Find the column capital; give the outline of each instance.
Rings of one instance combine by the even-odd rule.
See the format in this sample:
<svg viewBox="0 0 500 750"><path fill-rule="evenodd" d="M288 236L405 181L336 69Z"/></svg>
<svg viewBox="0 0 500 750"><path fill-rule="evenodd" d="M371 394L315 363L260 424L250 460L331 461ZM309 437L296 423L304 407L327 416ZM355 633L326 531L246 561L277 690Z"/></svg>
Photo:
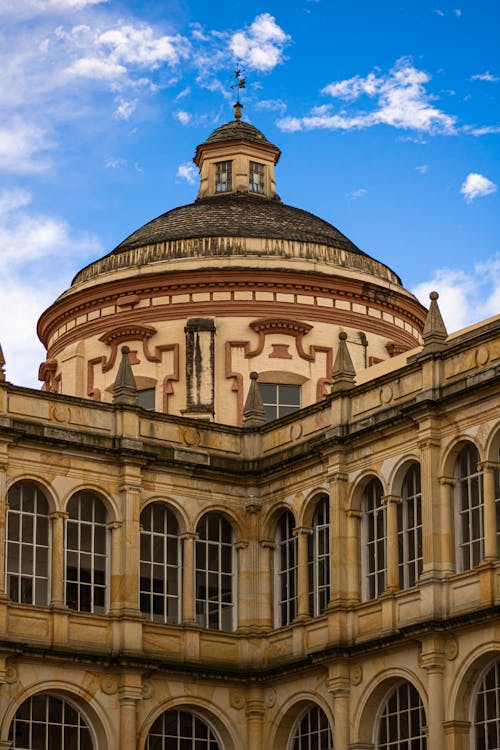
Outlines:
<svg viewBox="0 0 500 750"><path fill-rule="evenodd" d="M293 535L298 537L303 535L305 536L309 536L313 534L313 529L310 527L302 526L298 526L293 529L292 533Z"/></svg>
<svg viewBox="0 0 500 750"><path fill-rule="evenodd" d="M363 515L362 511L360 510L352 509L348 509L346 512L347 517L350 518L361 519Z"/></svg>
<svg viewBox="0 0 500 750"><path fill-rule="evenodd" d="M346 483L348 480L348 473L338 470L333 470L327 473L327 480L331 483Z"/></svg>
<svg viewBox="0 0 500 750"><path fill-rule="evenodd" d="M454 477L443 476L439 477L438 476L438 481L441 486L450 486L454 487L456 483L456 479Z"/></svg>
<svg viewBox="0 0 500 750"><path fill-rule="evenodd" d="M54 511L47 516L51 520L55 520L60 519L65 520L69 518L69 514L67 512L63 511Z"/></svg>
<svg viewBox="0 0 500 750"><path fill-rule="evenodd" d="M247 549L249 545L249 542L244 540L240 540L234 544L234 548L239 551L242 550Z"/></svg>
<svg viewBox="0 0 500 750"><path fill-rule="evenodd" d="M479 471L492 471L500 469L500 462L496 461L487 460L483 461L478 461L477 467Z"/></svg>
<svg viewBox="0 0 500 750"><path fill-rule="evenodd" d="M112 531L121 528L124 522L115 520L110 522L106 525L107 528Z"/></svg>
<svg viewBox="0 0 500 750"><path fill-rule="evenodd" d="M260 546L264 549L268 549L273 550L276 548L276 543L272 540L260 540L259 542Z"/></svg>
<svg viewBox="0 0 500 750"><path fill-rule="evenodd" d="M384 505L394 504L398 504L402 502L402 496L400 495L392 494L388 494L381 497L381 503Z"/></svg>
<svg viewBox="0 0 500 750"><path fill-rule="evenodd" d="M195 541L199 539L199 534L195 532L189 531L187 531L179 535L179 538L183 541Z"/></svg>
<svg viewBox="0 0 500 750"><path fill-rule="evenodd" d="M340 676L328 677L326 681L327 689L334 697L348 697L350 694L351 685L350 684L350 680L346 676L342 676L338 675Z"/></svg>

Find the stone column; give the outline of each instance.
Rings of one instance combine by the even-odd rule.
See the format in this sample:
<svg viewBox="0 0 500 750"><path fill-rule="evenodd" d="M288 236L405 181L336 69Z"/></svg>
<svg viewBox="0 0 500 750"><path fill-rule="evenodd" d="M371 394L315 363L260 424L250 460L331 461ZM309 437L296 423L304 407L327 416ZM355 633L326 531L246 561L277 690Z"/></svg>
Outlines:
<svg viewBox="0 0 500 750"><path fill-rule="evenodd" d="M64 579L64 552L65 548L64 537L64 523L68 516L66 512L57 511L49 515L52 526L51 557L51 585L50 602L53 607L61 607L65 605Z"/></svg>
<svg viewBox="0 0 500 750"><path fill-rule="evenodd" d="M387 545L387 558L386 562L387 568L387 584L386 591L394 591L399 589L399 568L398 535L397 508L402 499L400 496L392 495L387 495L382 498L382 502L386 505L386 523Z"/></svg>
<svg viewBox="0 0 500 750"><path fill-rule="evenodd" d="M348 570L347 571L348 593L349 599L353 602L361 600L361 573L360 548L361 550L360 526L362 515L362 511L352 510L347 511L348 519L348 529L347 548L348 552L347 559Z"/></svg>
<svg viewBox="0 0 500 750"><path fill-rule="evenodd" d="M183 547L183 578L182 601L182 622L185 624L196 624L195 613L195 594L194 590L195 568L195 542L198 538L198 534L191 532L187 532L182 535Z"/></svg>
<svg viewBox="0 0 500 750"><path fill-rule="evenodd" d="M261 590L260 600L261 614L261 623L264 628L271 628L274 626L275 620L273 597L275 582L275 569L274 558L275 542L268 540L260 540L261 556L260 575L266 577L266 581Z"/></svg>
<svg viewBox="0 0 500 750"><path fill-rule="evenodd" d="M330 598L332 602L348 600L350 592L348 582L351 563L349 556L349 550L347 530L348 520L346 513L347 500L346 496L347 490L347 474L338 471L329 476L330 494L330 501L329 505L330 513L330 585L331 591Z"/></svg>
<svg viewBox="0 0 500 750"><path fill-rule="evenodd" d="M452 573L454 568L454 550L452 528L452 511L447 494L443 493L439 478L440 452L439 427L432 418L424 421L420 426L420 434L419 443L421 458L422 529L423 555L423 566L422 579L439 577L444 573Z"/></svg>
<svg viewBox="0 0 500 750"><path fill-rule="evenodd" d="M120 750L137 750L137 703L142 697L142 679L140 675L130 674L123 674L121 680L119 691L120 717Z"/></svg>
<svg viewBox="0 0 500 750"><path fill-rule="evenodd" d="M498 558L497 534L495 471L498 471L498 463L487 461L479 464L477 468L483 472L483 491L484 513L484 557L485 561L496 561Z"/></svg>
<svg viewBox="0 0 500 750"><path fill-rule="evenodd" d="M139 572L140 550L140 494L141 490L140 477L140 466L128 465L124 469L123 483L120 489L122 496L122 514L123 522L121 528L118 532L121 539L121 573L119 582L115 580L114 590L119 590L119 600L114 603L119 606L124 614L134 617L140 616L139 599Z"/></svg>
<svg viewBox="0 0 500 750"><path fill-rule="evenodd" d="M460 569L461 561L456 560L455 547L455 535L453 526L454 510L454 501L455 479L448 477L439 477L440 491L440 498L441 512L440 516L441 528L441 551L440 566L443 571L450 574Z"/></svg>
<svg viewBox="0 0 500 750"><path fill-rule="evenodd" d="M264 703L262 697L262 689L257 686L252 686L249 691L246 703L247 733L247 750L262 750L262 736L264 713Z"/></svg>
<svg viewBox="0 0 500 750"><path fill-rule="evenodd" d="M444 729L446 740L446 750L470 750L470 734L471 722L467 721L452 720L444 723Z"/></svg>
<svg viewBox="0 0 500 750"><path fill-rule="evenodd" d="M108 524L107 527L110 534L110 546L110 601L109 608L111 613L115 613L119 611L122 605L123 593L123 584L122 580L123 572L121 568L122 562L122 522L115 521Z"/></svg>
<svg viewBox="0 0 500 750"><path fill-rule="evenodd" d="M442 642L440 636L432 636L422 643L421 664L426 671L428 678L427 693L430 697L428 704L428 715L426 716L428 745L429 748L445 748L444 719L444 680L443 680L445 661Z"/></svg>
<svg viewBox="0 0 500 750"><path fill-rule="evenodd" d="M334 747L338 750L344 748L348 749L350 736L349 714L350 698L350 687L349 672L347 663L340 661L333 664L330 668L327 680L327 687L333 699L334 717L335 721L334 732Z"/></svg>
<svg viewBox="0 0 500 750"><path fill-rule="evenodd" d="M247 626L250 614L248 604L249 579L253 574L251 567L245 564L245 552L249 546L248 541L240 541L235 543L234 547L236 555L236 569L233 576L233 629L237 629L244 619Z"/></svg>
<svg viewBox="0 0 500 750"><path fill-rule="evenodd" d="M293 534L297 536L297 615L295 620L302 621L306 620L310 617L309 606L309 590L308 567L308 542L309 538L312 533L312 529L307 527L296 527Z"/></svg>

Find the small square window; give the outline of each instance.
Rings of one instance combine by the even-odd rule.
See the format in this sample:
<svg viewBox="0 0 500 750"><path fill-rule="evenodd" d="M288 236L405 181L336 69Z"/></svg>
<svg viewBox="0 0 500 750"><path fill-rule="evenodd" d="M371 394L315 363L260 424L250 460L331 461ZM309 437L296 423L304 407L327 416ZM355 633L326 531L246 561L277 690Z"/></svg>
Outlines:
<svg viewBox="0 0 500 750"><path fill-rule="evenodd" d="M301 403L301 389L299 385L259 383L259 386L265 410L266 421L271 421L291 413L300 409Z"/></svg>
<svg viewBox="0 0 500 750"><path fill-rule="evenodd" d="M155 410L155 388L149 388L147 389L138 390L137 395L137 402L139 406L145 409L150 410Z"/></svg>

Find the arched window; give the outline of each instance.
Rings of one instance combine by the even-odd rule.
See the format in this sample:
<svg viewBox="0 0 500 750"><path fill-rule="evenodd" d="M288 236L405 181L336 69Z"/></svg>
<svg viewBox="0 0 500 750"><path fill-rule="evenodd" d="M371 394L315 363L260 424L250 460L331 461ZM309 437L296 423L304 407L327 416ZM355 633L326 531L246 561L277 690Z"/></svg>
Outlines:
<svg viewBox="0 0 500 750"><path fill-rule="evenodd" d="M106 509L101 499L92 491L80 491L71 498L67 507L68 517L66 521L66 536L65 585L67 606L75 610L96 613L105 613L107 606L107 583L108 573L107 569L108 557L107 549L108 545L107 518Z"/></svg>
<svg viewBox="0 0 500 750"><path fill-rule="evenodd" d="M209 628L228 631L234 628L234 549L233 530L231 524L219 513L208 513L199 522L197 526L196 557L195 569L196 581L196 620L201 626Z"/></svg>
<svg viewBox="0 0 500 750"><path fill-rule="evenodd" d="M403 682L390 693L383 707L379 722L376 750L426 750L427 746L425 730L426 722L424 709L418 692L410 682Z"/></svg>
<svg viewBox="0 0 500 750"><path fill-rule="evenodd" d="M200 717L187 711L181 710L169 710L160 715L153 724L147 736L145 750L221 750L221 747L211 727Z"/></svg>
<svg viewBox="0 0 500 750"><path fill-rule="evenodd" d="M289 624L295 619L297 612L297 538L294 533L295 525L294 517L290 511L286 511L280 516L277 526L275 538L275 569L277 582L276 591L276 626L284 626Z"/></svg>
<svg viewBox="0 0 500 750"><path fill-rule="evenodd" d="M476 697L474 713L474 750L500 750L500 659L488 669L480 683Z"/></svg>
<svg viewBox="0 0 500 750"><path fill-rule="evenodd" d="M497 550L497 556L500 560L500 468L497 467L495 470L495 496L496 518L496 528Z"/></svg>
<svg viewBox="0 0 500 750"><path fill-rule="evenodd" d="M49 534L48 503L41 490L32 481L19 481L9 489L7 498L8 506L6 536L6 590L11 599L17 602L42 606L48 604L49 550Z"/></svg>
<svg viewBox="0 0 500 750"><path fill-rule="evenodd" d="M482 481L482 472L478 470L479 454L477 448L471 443L467 443L460 452L456 461L455 472L456 485L455 492L456 531L457 545L457 567L459 571L469 570L479 564L484 556L483 492Z"/></svg>
<svg viewBox="0 0 500 750"><path fill-rule="evenodd" d="M362 505L362 519L363 539L365 550L363 559L365 575L365 599L371 599L378 597L386 588L386 520L385 507L382 502L383 490L381 482L375 477L367 485L363 494Z"/></svg>
<svg viewBox="0 0 500 750"><path fill-rule="evenodd" d="M290 750L323 750L333 750L333 741L332 734L327 716L321 708L317 706L313 706L304 713L299 719L293 732Z"/></svg>
<svg viewBox="0 0 500 750"><path fill-rule="evenodd" d="M55 748L74 748L80 750L93 750L94 744L89 727L85 719L77 709L69 702L57 696L42 694L32 696L22 703L16 713L10 728L9 736L13 749L37 748L41 750L51 750Z"/></svg>
<svg viewBox="0 0 500 750"><path fill-rule="evenodd" d="M309 611L312 616L317 616L325 610L330 598L330 570L329 527L329 499L326 495L321 497L317 504L312 523L312 533L308 541L309 602Z"/></svg>
<svg viewBox="0 0 500 750"><path fill-rule="evenodd" d="M414 586L421 575L423 562L422 549L422 522L420 464L414 463L408 470L405 475L402 488L402 502L397 506L398 524L398 548L399 570L399 584L402 589Z"/></svg>
<svg viewBox="0 0 500 750"><path fill-rule="evenodd" d="M157 502L148 506L142 511L140 519L141 526L140 539L140 608L142 613L152 620L165 623L177 623L179 619L179 597L181 568L179 562L179 529L177 520L173 512L164 504Z"/></svg>

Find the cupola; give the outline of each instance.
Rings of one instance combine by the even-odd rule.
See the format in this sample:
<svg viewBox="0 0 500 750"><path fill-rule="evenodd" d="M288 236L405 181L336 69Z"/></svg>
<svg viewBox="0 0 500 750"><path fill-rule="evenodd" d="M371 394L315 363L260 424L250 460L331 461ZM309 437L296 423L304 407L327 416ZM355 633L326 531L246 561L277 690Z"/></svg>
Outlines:
<svg viewBox="0 0 500 750"><path fill-rule="evenodd" d="M235 118L213 131L206 141L198 146L193 160L200 170L200 185L198 198L245 193L270 199L277 198L275 187L274 167L280 156L280 150L266 139L258 129L241 119L243 105L238 102L234 106Z"/></svg>

